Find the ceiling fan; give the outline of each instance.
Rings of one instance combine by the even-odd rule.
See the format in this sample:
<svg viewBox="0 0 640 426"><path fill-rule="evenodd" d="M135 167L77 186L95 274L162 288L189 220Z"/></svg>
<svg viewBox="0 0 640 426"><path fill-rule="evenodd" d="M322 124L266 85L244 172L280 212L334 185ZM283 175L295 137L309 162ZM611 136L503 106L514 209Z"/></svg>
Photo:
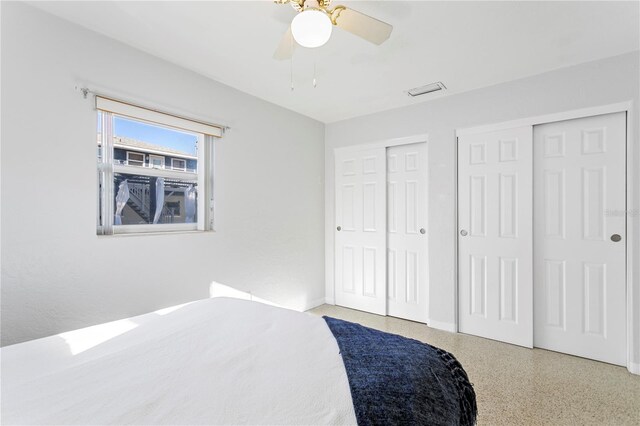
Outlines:
<svg viewBox="0 0 640 426"><path fill-rule="evenodd" d="M282 60L291 58L296 44L309 48L320 47L330 39L333 25L338 27L377 45L381 44L388 39L393 29L392 25L341 5L330 8L331 0L274 0L278 4L290 4L298 13L293 19L288 31L286 32L274 54L275 59Z"/></svg>

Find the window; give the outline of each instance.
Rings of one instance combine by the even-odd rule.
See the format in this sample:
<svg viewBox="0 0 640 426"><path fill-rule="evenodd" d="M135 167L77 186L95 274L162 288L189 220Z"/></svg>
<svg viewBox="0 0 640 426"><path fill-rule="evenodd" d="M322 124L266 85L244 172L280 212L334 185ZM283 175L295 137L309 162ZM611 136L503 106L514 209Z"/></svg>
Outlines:
<svg viewBox="0 0 640 426"><path fill-rule="evenodd" d="M149 157L149 167L163 169L165 165L165 157L163 156L154 155L150 154Z"/></svg>
<svg viewBox="0 0 640 426"><path fill-rule="evenodd" d="M127 157L126 163L127 165L136 166L144 166L145 161L144 154L132 152L127 152L126 155L126 159Z"/></svg>
<svg viewBox="0 0 640 426"><path fill-rule="evenodd" d="M172 169L175 170L180 170L185 171L186 169L186 161L182 159L178 159L174 158L171 160L172 164Z"/></svg>
<svg viewBox="0 0 640 426"><path fill-rule="evenodd" d="M221 128L95 96L98 113L98 216L97 220L98 234L107 234L200 230L213 230L212 203L213 173L213 140L222 136ZM164 166L170 158L171 168Z"/></svg>

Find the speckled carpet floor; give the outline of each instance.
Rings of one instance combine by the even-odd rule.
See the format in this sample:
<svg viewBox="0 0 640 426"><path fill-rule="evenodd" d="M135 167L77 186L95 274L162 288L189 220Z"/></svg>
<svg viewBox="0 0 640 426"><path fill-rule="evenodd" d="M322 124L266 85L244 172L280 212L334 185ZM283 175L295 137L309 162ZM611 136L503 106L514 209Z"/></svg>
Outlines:
<svg viewBox="0 0 640 426"><path fill-rule="evenodd" d="M390 317L385 317L329 305L323 305L308 312L319 315L326 315L429 343L453 353L462 364L467 372L476 392L478 407L478 425L640 425L640 376L630 374L625 368L608 364L540 349L529 349L477 337L434 330L422 324Z"/></svg>

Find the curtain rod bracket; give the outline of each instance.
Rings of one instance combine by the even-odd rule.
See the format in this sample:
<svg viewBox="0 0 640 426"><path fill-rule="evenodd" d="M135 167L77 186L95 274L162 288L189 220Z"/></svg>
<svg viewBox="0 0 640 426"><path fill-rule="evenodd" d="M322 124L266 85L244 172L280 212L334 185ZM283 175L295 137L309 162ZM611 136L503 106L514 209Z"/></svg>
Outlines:
<svg viewBox="0 0 640 426"><path fill-rule="evenodd" d="M88 94L90 91L88 88L84 87L83 87L79 89L82 93L85 100L86 98L87 100Z"/></svg>

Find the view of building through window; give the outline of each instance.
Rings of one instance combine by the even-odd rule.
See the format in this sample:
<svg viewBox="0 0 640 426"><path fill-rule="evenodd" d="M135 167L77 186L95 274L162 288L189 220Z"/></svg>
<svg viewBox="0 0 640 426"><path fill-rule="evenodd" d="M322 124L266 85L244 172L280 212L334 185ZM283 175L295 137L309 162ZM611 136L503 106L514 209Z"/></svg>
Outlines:
<svg viewBox="0 0 640 426"><path fill-rule="evenodd" d="M198 135L126 118L113 116L113 146L114 184L113 188L114 206L114 225L168 224L197 223L197 178L198 166L197 161ZM100 136L101 132L99 123L98 132L98 157L102 155Z"/></svg>

